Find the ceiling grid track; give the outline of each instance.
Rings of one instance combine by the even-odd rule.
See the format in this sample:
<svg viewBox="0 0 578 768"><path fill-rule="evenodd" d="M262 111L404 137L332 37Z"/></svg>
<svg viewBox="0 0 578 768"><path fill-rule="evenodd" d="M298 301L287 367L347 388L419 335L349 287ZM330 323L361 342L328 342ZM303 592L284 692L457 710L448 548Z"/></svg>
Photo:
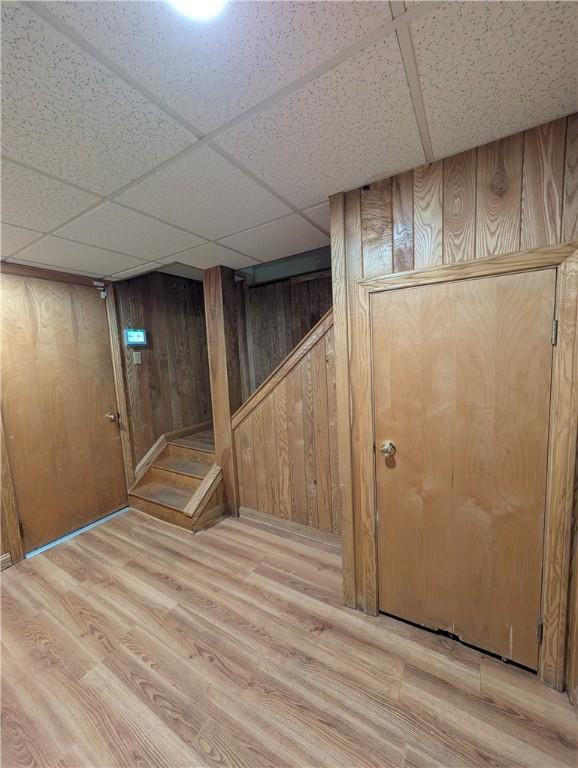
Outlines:
<svg viewBox="0 0 578 768"><path fill-rule="evenodd" d="M146 87L41 4L26 1L22 4L88 54L101 65L113 73L192 135L192 143L143 174L105 196L56 176L7 157L10 161L62 183L99 197L98 201L49 230L10 255L9 260L16 258L23 251L46 238L52 236L84 244L80 241L58 235L58 231L108 202L114 203L164 224L175 227L205 241L199 245L215 244L231 235L223 235L218 238L212 238L147 213L117 200L119 196L203 146L207 146L285 205L291 212L286 216L297 215L325 235L330 234L301 209L295 205L216 143L214 139L259 113L280 102L307 84L390 34L403 32L411 20L444 4L440 2L412 6L407 12L403 3L392 3L392 20L339 52L291 83L212 131L206 134L165 103ZM190 249L186 248L163 257L163 262L142 259L143 263L164 264L169 259ZM261 263L259 259L227 245L227 249L252 260L256 263ZM114 253L123 253L101 246L97 246L102 250ZM264 223L270 223L286 217L281 216ZM400 6L396 12L394 5ZM238 230L235 234L248 230Z"/></svg>

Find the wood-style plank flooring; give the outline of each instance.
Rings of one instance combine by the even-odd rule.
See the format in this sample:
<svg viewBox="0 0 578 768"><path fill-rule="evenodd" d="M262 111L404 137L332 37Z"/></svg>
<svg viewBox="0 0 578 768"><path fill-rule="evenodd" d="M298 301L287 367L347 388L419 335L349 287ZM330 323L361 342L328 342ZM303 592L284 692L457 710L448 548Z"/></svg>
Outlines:
<svg viewBox="0 0 578 768"><path fill-rule="evenodd" d="M533 676L450 641L385 617L372 618L342 607L339 547L274 529L253 520L228 520L196 536L133 510L3 573L2 582L2 767L42 765L61 768L131 766L282 766L348 768L424 768L428 766L534 766L577 766L577 716L565 697L542 686Z"/></svg>

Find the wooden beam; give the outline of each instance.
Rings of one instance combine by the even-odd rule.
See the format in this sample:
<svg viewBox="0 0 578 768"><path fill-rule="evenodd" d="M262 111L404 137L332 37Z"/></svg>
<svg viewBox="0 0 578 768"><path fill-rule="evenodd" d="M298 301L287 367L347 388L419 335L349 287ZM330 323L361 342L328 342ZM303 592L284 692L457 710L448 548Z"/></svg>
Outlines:
<svg viewBox="0 0 578 768"><path fill-rule="evenodd" d="M222 467L223 474L225 510L230 514L236 515L238 508L237 483L231 419L233 405L240 396L240 378L238 374L239 362L231 359L231 351L236 349L231 336L236 330L229 314L235 308L234 296L230 296L230 288L234 290L232 270L219 266L204 271L204 290L209 366L210 375L216 463ZM237 377L235 377L235 364L237 368Z"/></svg>
<svg viewBox="0 0 578 768"><path fill-rule="evenodd" d="M338 477L337 490L338 508L341 518L343 591L345 604L349 607L356 607L355 544L351 470L351 436L348 322L347 285L347 269L345 245L345 226L344 195L340 194L330 198L330 218L333 297L333 311L335 366L336 417L337 431Z"/></svg>
<svg viewBox="0 0 578 768"><path fill-rule="evenodd" d="M128 491L135 483L135 473L133 443L131 437L128 413L128 404L123 367L123 358L120 339L120 332L118 320L118 311L114 287L111 283L107 286L106 297L106 308L109 330L111 354L118 413L121 442L126 481Z"/></svg>
<svg viewBox="0 0 578 768"><path fill-rule="evenodd" d="M9 457L2 420L0 416L1 448L0 462L1 466L1 531L2 539L1 548L3 552L9 552L13 564L24 558L24 552L17 506Z"/></svg>
<svg viewBox="0 0 578 768"><path fill-rule="evenodd" d="M104 278L97 278L60 271L9 262L2 262L0 266L0 273L3 274L34 278L81 285L94 286L98 283L108 284Z"/></svg>

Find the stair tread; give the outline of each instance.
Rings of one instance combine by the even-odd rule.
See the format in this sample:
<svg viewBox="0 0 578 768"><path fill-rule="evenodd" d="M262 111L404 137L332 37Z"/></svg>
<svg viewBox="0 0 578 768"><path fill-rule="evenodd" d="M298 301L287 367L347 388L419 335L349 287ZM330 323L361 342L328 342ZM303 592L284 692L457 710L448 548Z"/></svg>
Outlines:
<svg viewBox="0 0 578 768"><path fill-rule="evenodd" d="M208 452L214 452L215 448L213 430L204 430L204 431L171 440L170 443L176 445L197 450L200 450Z"/></svg>
<svg viewBox="0 0 578 768"><path fill-rule="evenodd" d="M156 468L168 470L200 479L204 478L210 468L211 464L202 460L193 458L187 458L179 456L170 456L170 455L157 460L153 465Z"/></svg>
<svg viewBox="0 0 578 768"><path fill-rule="evenodd" d="M142 498L148 501L182 511L184 510L191 497L191 492L183 489L154 481L152 481L138 486L131 491L130 495Z"/></svg>

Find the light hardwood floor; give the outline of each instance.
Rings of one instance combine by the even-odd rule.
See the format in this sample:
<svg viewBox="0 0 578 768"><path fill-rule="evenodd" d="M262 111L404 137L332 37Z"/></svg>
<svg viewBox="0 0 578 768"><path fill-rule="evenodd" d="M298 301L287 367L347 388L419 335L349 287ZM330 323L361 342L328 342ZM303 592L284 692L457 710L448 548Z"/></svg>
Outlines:
<svg viewBox="0 0 578 768"><path fill-rule="evenodd" d="M340 554L336 546L273 529L253 520L228 520L197 536L133 511L6 571L2 578L2 767L43 765L61 768L129 766L299 766L424 768L428 766L577 766L577 715L564 696L541 686L533 676L450 641L385 617L371 618L341 606Z"/></svg>

